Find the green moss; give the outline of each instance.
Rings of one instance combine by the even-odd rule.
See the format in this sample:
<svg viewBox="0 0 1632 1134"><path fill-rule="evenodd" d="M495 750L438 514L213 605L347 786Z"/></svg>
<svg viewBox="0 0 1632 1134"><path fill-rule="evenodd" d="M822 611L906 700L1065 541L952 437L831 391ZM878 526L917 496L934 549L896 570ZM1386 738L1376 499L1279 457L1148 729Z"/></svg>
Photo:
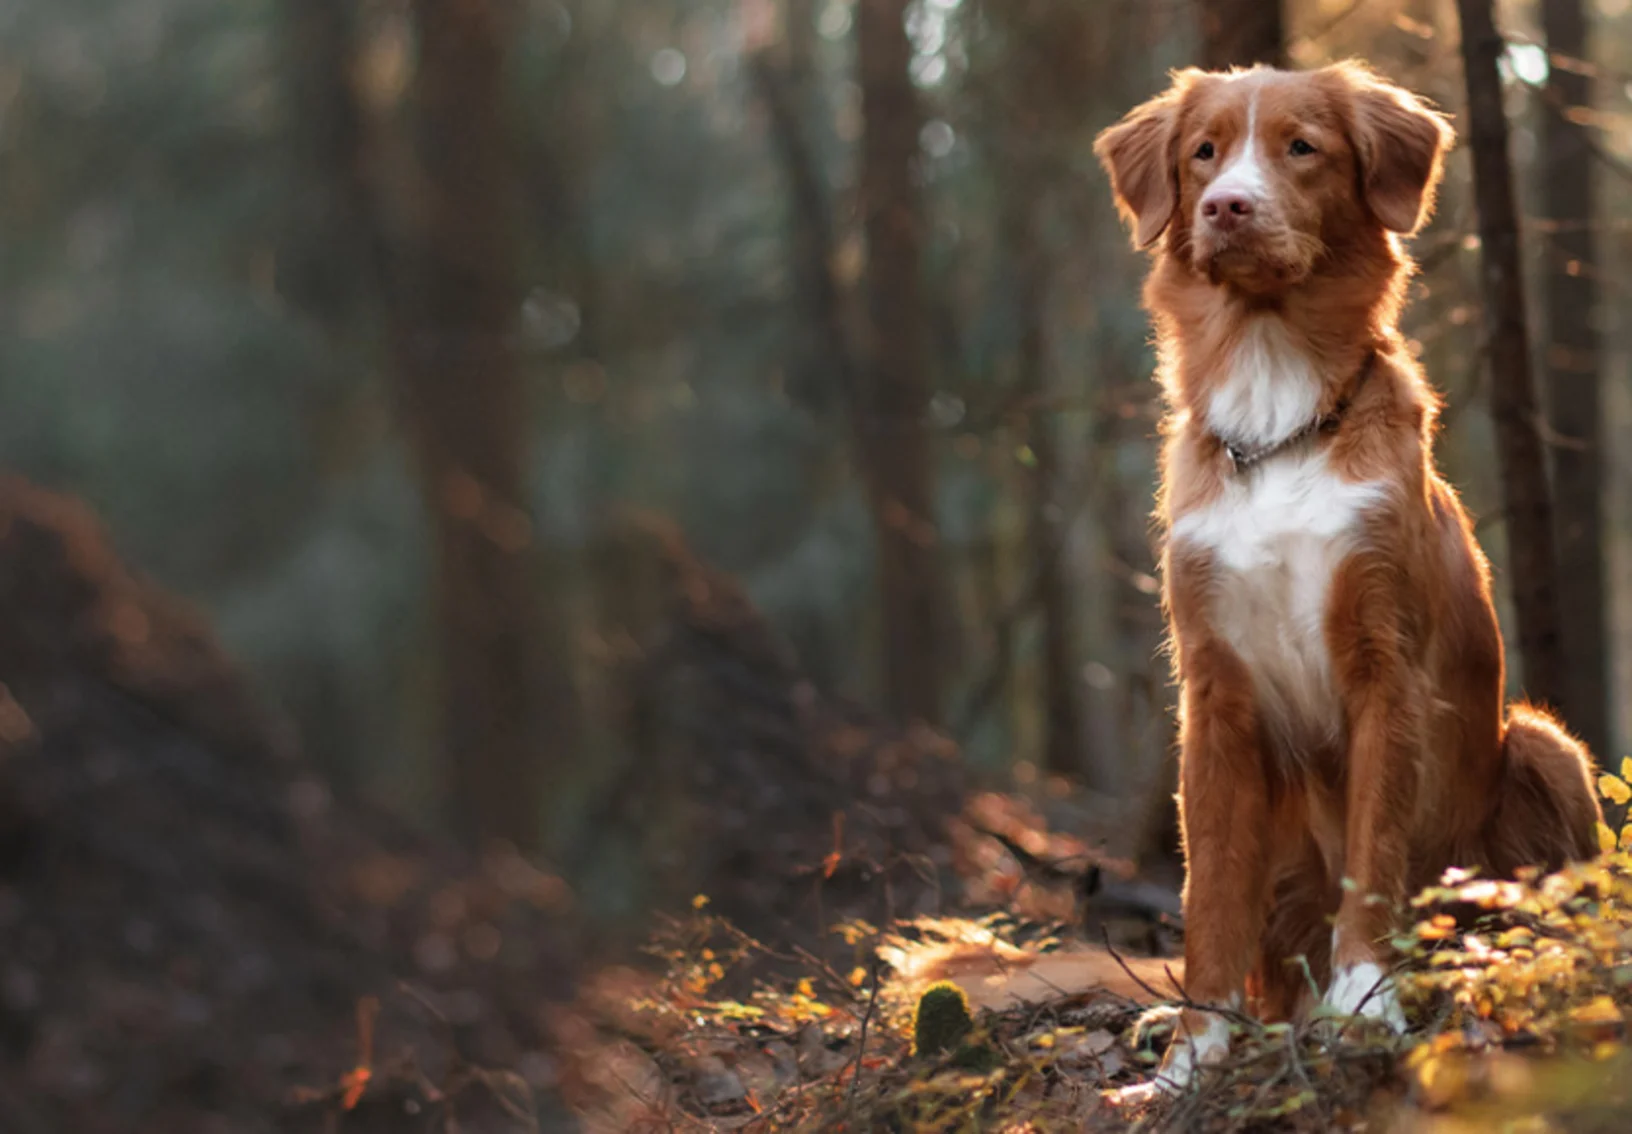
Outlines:
<svg viewBox="0 0 1632 1134"><path fill-rule="evenodd" d="M952 1066L961 1070L985 1074L1002 1068L1005 1064L1003 1056L991 1046L981 1043L961 1043L953 1055L951 1061Z"/></svg>
<svg viewBox="0 0 1632 1134"><path fill-rule="evenodd" d="M913 1013L913 1056L934 1057L955 1049L973 1029L973 1020L967 997L961 988L950 980L932 984L920 997Z"/></svg>

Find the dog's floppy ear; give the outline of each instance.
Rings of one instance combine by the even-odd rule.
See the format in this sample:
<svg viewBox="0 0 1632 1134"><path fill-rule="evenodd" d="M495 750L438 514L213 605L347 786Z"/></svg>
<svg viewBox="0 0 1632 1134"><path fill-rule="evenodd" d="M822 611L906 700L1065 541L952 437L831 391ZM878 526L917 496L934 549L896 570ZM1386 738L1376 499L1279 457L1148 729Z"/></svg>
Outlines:
<svg viewBox="0 0 1632 1134"><path fill-rule="evenodd" d="M1340 66L1352 90L1352 120L1350 127L1360 166L1361 189L1372 214L1389 230L1409 235L1417 231L1432 212L1435 191L1442 175L1442 157L1454 142L1454 133L1445 118L1414 95L1352 63Z"/></svg>
<svg viewBox="0 0 1632 1134"><path fill-rule="evenodd" d="M1135 247L1143 249L1153 244L1167 227L1177 206L1178 184L1175 151L1179 107L1183 88L1178 80L1173 88L1133 109L1122 120L1098 134L1093 149L1109 175L1119 212L1132 228Z"/></svg>

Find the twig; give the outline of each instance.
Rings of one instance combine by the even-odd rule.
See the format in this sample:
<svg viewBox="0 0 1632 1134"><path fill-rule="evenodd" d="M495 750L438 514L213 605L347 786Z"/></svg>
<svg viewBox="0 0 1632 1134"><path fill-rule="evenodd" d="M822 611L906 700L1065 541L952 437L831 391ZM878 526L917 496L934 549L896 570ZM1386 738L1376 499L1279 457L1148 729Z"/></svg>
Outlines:
<svg viewBox="0 0 1632 1134"><path fill-rule="evenodd" d="M1157 1001L1168 999L1135 973L1111 943L1107 927L1101 926L1101 933L1104 946L1113 959L1130 979L1140 988Z"/></svg>
<svg viewBox="0 0 1632 1134"><path fill-rule="evenodd" d="M1294 1030L1289 1028L1286 1032L1287 1057L1302 1087L1315 1098L1324 1118L1330 1121L1326 1103L1312 1081L1298 1052L1298 1037Z"/></svg>
<svg viewBox="0 0 1632 1134"><path fill-rule="evenodd" d="M855 1110L858 1090L863 1068L869 1025L874 1014L881 987L881 963L875 958L873 963L872 986L866 1009L861 1021L855 1065L849 1088L847 1104L853 1118Z"/></svg>
<svg viewBox="0 0 1632 1134"><path fill-rule="evenodd" d="M794 944L791 952L781 952L770 947L726 919L714 919L715 927L733 938L746 952L756 952L761 955L779 961L809 965L819 970L836 990L855 997L855 992L830 964L800 945Z"/></svg>
<svg viewBox="0 0 1632 1134"><path fill-rule="evenodd" d="M1262 1101L1268 1097L1271 1091L1285 1079L1289 1070L1288 1066L1283 1065L1278 1071L1265 1079L1229 1128L1230 1132L1246 1129L1248 1123L1257 1117L1256 1112Z"/></svg>
<svg viewBox="0 0 1632 1134"><path fill-rule="evenodd" d="M443 1039L455 1067L462 1067L466 1064L459 1047L456 1030L450 1020L426 995L406 981L399 981L398 990L417 1005L433 1022L443 1034Z"/></svg>
<svg viewBox="0 0 1632 1134"><path fill-rule="evenodd" d="M1169 966L1166 971L1175 989L1180 994L1176 997L1163 995L1135 973L1112 944L1107 930L1102 925L1101 934L1106 950L1127 976L1139 987L1156 1000L1173 1002L1183 1008L1215 1014L1255 1030L1261 1030L1262 1023L1246 1013L1221 1005L1204 1005L1191 1000Z"/></svg>

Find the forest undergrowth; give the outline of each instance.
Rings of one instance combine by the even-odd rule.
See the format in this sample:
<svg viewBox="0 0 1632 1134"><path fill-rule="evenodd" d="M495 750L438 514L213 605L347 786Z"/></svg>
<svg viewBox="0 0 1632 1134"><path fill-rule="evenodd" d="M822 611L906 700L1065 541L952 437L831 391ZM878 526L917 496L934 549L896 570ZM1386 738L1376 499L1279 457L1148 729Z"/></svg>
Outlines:
<svg viewBox="0 0 1632 1134"><path fill-rule="evenodd" d="M590 1131L898 1132L1193 1131L1623 1131L1632 1120L1632 1051L1625 1040L1632 997L1632 824L1600 830L1601 856L1553 874L1498 881L1457 869L1414 898L1398 938L1396 978L1412 1027L1403 1037L1373 1030L1363 1021L1265 1025L1239 1015L1230 1059L1176 1099L1138 1102L1127 1088L1149 1080L1164 1043L1159 1008L1183 1002L1182 977L1169 962L1138 956L1006 912L959 918L917 918L882 927L852 920L831 927L838 953L786 952L760 942L713 912L700 894L685 915L664 921L650 948L662 974L655 980L622 969L592 983L583 1001L588 1025L564 1078L565 1093ZM1076 970L1108 978L1049 988L1037 980L1005 1002L988 994L994 979L1011 985L1050 956L1074 961ZM1632 760L1599 785L1615 812L1632 797ZM929 975L952 976L951 986L924 987Z"/></svg>

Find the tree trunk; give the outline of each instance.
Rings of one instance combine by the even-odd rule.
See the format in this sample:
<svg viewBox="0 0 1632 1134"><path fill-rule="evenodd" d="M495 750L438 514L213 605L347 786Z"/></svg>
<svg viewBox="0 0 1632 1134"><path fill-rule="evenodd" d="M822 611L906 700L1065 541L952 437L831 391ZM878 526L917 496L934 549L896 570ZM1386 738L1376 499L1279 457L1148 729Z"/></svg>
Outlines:
<svg viewBox="0 0 1632 1134"><path fill-rule="evenodd" d="M278 253L278 287L280 295L317 317L333 336L350 332L372 289L368 271L371 250L367 242L368 191L363 169L363 125L352 83L356 27L354 5L334 0L284 0L286 23L293 142L301 177L291 203L291 224Z"/></svg>
<svg viewBox="0 0 1632 1134"><path fill-rule="evenodd" d="M574 734L574 709L559 652L545 648L549 637L527 506L526 474L530 416L513 348L516 282L512 155L507 126L501 5L491 0L414 0L420 45L417 103L424 198L405 263L410 282L393 316L399 402L418 467L433 533L435 617L438 641L441 778L451 826L466 839L505 838L525 848L537 845L547 755L565 750Z"/></svg>
<svg viewBox="0 0 1632 1134"><path fill-rule="evenodd" d="M771 120L772 139L788 185L790 250L799 298L809 324L811 360L829 386L834 386L853 419L859 440L863 435L859 351L845 313L845 296L835 271L837 241L830 212L827 188L816 151L804 126L801 70L797 55L790 51L787 63L777 61L768 47L751 52L746 67ZM826 400L813 393L813 399Z"/></svg>
<svg viewBox="0 0 1632 1134"><path fill-rule="evenodd" d="M944 651L948 646L938 532L934 512L933 454L925 424L931 389L927 351L927 321L921 274L925 222L915 171L922 117L909 72L912 51L905 27L906 0L858 0L857 44L864 124L859 185L867 254L868 331L866 388L861 406L858 443L874 520L881 601L884 672L887 707L896 715L940 723Z"/></svg>
<svg viewBox="0 0 1632 1134"><path fill-rule="evenodd" d="M1283 67L1286 63L1284 21L1281 0L1198 0L1202 65L1210 70L1263 63Z"/></svg>
<svg viewBox="0 0 1632 1134"><path fill-rule="evenodd" d="M1458 0L1476 197L1482 251L1483 315L1490 359L1492 399L1506 526L1509 574L1517 619L1524 686L1530 697L1560 710L1566 709L1552 510L1532 375L1518 229L1498 59L1506 46L1494 26L1490 0Z"/></svg>
<svg viewBox="0 0 1632 1134"><path fill-rule="evenodd" d="M1571 727L1601 760L1609 758L1613 742L1610 720L1602 498L1602 467L1597 268L1592 157L1583 126L1569 119L1569 110L1593 104L1592 81L1572 68L1555 65L1549 68L1546 114L1542 124L1542 208L1550 228L1546 298L1548 341L1545 354L1549 413L1553 433L1561 438L1553 449L1553 481L1559 578L1570 582L1558 593L1563 647L1569 660L1567 687ZM1584 60L1588 54L1588 29L1582 0L1544 0L1541 6L1548 50L1558 56Z"/></svg>
<svg viewBox="0 0 1632 1134"><path fill-rule="evenodd" d="M1048 772L1076 777L1082 775L1083 722L1080 709L1082 692L1073 645L1074 610L1064 544L1068 535L1064 509L1058 496L1060 464L1048 378L1046 311L1050 263L1040 234L1041 173L1019 174L1027 165L1023 161L1013 168L1019 176L1006 190L1004 234L1013 273L1015 316L1019 331L1016 362L1016 391L1025 410L1026 438L1032 456L1027 543L1035 579L1035 611L1041 622L1041 680L1044 716L1043 765Z"/></svg>

